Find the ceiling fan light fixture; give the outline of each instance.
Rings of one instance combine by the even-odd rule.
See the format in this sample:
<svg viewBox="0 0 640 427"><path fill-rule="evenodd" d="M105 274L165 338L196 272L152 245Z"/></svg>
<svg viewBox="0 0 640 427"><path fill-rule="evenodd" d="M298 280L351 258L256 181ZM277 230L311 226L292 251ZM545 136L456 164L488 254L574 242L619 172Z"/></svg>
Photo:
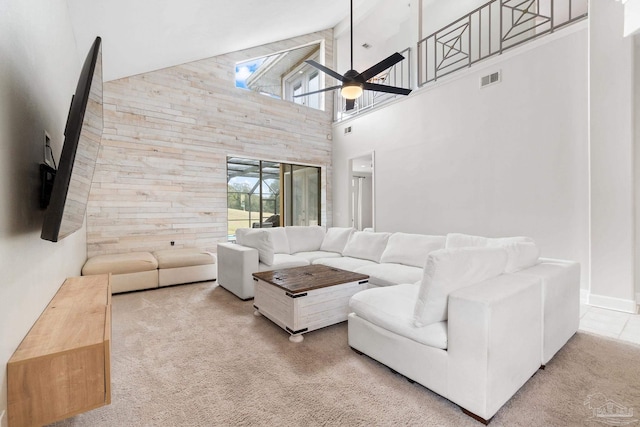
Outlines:
<svg viewBox="0 0 640 427"><path fill-rule="evenodd" d="M358 83L353 83L349 84L344 84L341 90L341 94L343 98L351 100L359 98L363 92L363 85Z"/></svg>
<svg viewBox="0 0 640 427"><path fill-rule="evenodd" d="M405 58L397 52L384 59L361 73L353 69L353 0L350 0L350 49L351 59L350 63L351 67L344 75L340 75L335 71L311 59L306 60L305 62L341 82L342 85L333 86L303 94L293 95L294 98L322 92L330 91L341 88L341 95L346 101L345 106L345 111L353 110L355 104L355 100L362 95L364 90L403 95L409 95L411 89L404 88L374 83L368 81L385 70L390 68ZM365 42L362 46L366 48L370 46Z"/></svg>

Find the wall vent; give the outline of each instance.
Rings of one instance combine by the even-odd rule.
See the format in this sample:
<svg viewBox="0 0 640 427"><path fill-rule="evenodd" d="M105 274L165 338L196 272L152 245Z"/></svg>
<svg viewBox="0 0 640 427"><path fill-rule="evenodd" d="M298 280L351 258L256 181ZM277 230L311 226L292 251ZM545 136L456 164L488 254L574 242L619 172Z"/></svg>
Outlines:
<svg viewBox="0 0 640 427"><path fill-rule="evenodd" d="M490 85L498 83L501 81L501 75L500 71L498 71L491 74L481 77L480 82L480 86L481 88Z"/></svg>
<svg viewBox="0 0 640 427"><path fill-rule="evenodd" d="M344 128L344 134L348 134L352 132L352 127L350 126Z"/></svg>

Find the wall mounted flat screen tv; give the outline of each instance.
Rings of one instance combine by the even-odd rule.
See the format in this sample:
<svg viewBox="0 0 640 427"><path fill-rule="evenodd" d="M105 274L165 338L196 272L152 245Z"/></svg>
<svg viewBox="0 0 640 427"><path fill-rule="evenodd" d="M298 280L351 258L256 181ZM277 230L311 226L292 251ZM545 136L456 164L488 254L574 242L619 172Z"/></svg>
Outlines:
<svg viewBox="0 0 640 427"><path fill-rule="evenodd" d="M59 163L44 216L41 239L56 242L81 228L83 224L90 190L103 132L103 91L101 47L101 38L97 36L83 65L74 96L73 96L65 130L65 138Z"/></svg>

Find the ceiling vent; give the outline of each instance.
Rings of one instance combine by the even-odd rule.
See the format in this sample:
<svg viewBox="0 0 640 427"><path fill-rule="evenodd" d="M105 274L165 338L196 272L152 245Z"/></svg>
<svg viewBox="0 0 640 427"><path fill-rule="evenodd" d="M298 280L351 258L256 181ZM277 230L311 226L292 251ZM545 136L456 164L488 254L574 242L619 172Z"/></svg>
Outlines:
<svg viewBox="0 0 640 427"><path fill-rule="evenodd" d="M499 83L501 80L501 75L500 71L498 71L491 74L481 77L480 82L480 86L481 88L494 84Z"/></svg>

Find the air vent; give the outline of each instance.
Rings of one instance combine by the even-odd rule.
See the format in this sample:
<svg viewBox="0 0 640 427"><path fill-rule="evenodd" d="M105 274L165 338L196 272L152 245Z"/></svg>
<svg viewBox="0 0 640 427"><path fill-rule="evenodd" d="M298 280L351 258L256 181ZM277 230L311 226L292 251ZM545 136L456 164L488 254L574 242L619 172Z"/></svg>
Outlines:
<svg viewBox="0 0 640 427"><path fill-rule="evenodd" d="M501 81L501 75L499 71L488 75L481 77L480 82L480 86L481 88L490 85L498 83Z"/></svg>
<svg viewBox="0 0 640 427"><path fill-rule="evenodd" d="M344 134L348 134L352 132L352 127L350 126L344 128Z"/></svg>

